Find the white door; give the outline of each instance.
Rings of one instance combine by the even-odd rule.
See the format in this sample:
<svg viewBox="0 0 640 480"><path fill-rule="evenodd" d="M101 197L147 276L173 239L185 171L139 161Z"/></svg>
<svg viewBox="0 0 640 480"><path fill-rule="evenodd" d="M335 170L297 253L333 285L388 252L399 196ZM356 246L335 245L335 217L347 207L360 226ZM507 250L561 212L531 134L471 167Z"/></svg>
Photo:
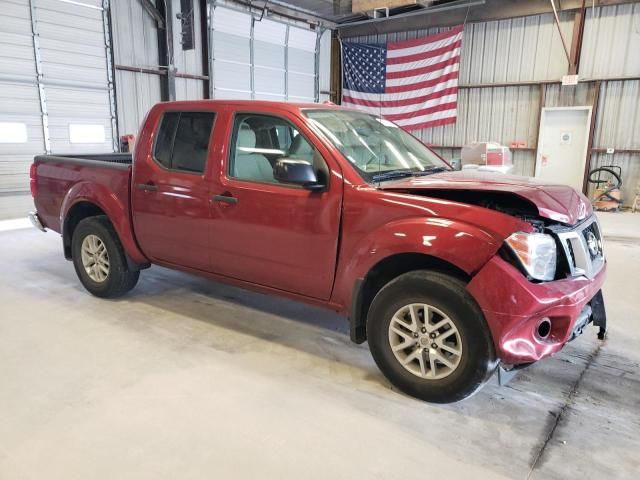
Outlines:
<svg viewBox="0 0 640 480"><path fill-rule="evenodd" d="M539 178L571 186L580 191L582 190L588 143L588 139L591 116L591 107L560 107L556 108L543 108L541 117L535 176Z"/></svg>

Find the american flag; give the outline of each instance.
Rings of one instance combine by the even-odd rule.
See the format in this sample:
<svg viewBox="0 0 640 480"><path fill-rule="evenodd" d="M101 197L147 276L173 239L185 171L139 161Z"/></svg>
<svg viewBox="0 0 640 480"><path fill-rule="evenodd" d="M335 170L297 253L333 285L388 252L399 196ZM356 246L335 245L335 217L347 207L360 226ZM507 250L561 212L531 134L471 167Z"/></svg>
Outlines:
<svg viewBox="0 0 640 480"><path fill-rule="evenodd" d="M456 122L459 63L463 29L462 25L435 35L412 40L376 45L344 42L342 47L343 69L343 82L342 105L358 108L393 121L407 130L432 127Z"/></svg>

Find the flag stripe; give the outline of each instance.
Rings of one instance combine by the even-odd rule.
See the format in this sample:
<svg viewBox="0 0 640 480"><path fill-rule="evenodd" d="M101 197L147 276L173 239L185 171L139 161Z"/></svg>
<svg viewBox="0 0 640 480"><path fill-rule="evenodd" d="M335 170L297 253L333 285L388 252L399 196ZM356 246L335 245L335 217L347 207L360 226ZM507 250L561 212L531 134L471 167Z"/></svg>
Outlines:
<svg viewBox="0 0 640 480"><path fill-rule="evenodd" d="M436 85L434 87L417 90L413 92L405 92L393 94L372 94L350 90L343 90L343 103L352 103L358 105L364 105L390 107L417 104L427 101L431 99L457 92L457 80L453 79Z"/></svg>
<svg viewBox="0 0 640 480"><path fill-rule="evenodd" d="M348 103L374 114L383 115L390 115L402 113L417 112L424 108L428 108L441 103L457 102L457 91L451 88L448 94L443 95L438 92L438 94L432 94L430 99L420 102L402 105L395 102L377 102L365 101L357 99Z"/></svg>
<svg viewBox="0 0 640 480"><path fill-rule="evenodd" d="M436 120L442 120L453 117L455 120L456 113L456 109L447 110L417 117L410 118L401 120L397 120L394 122L400 126L413 126L418 124L422 124Z"/></svg>
<svg viewBox="0 0 640 480"><path fill-rule="evenodd" d="M449 66L439 72L443 74L438 77L409 84L401 85L393 85L386 88L386 93L396 93L412 91L433 86L450 79L458 79L458 64Z"/></svg>
<svg viewBox="0 0 640 480"><path fill-rule="evenodd" d="M434 50L393 58L387 58L387 71L395 71L403 69L405 65L414 62L428 61L430 58L439 57L453 50L460 50L462 42L458 39L454 44L445 46Z"/></svg>
<svg viewBox="0 0 640 480"><path fill-rule="evenodd" d="M408 69L403 70L405 71L391 72L387 72L386 76L387 80L392 79L397 79L417 76L421 76L428 73L434 72L443 68L450 65L455 64L459 62L460 58L459 56L455 56L441 61L440 62L418 68Z"/></svg>
<svg viewBox="0 0 640 480"><path fill-rule="evenodd" d="M422 53L429 52L429 53L442 48L445 47L451 48L452 44L462 37L461 33L448 39L428 44L405 48L398 50L387 50L387 59L393 59L400 58Z"/></svg>
<svg viewBox="0 0 640 480"><path fill-rule="evenodd" d="M451 50L448 47L440 50L434 55L429 55L424 58L412 58L412 56L404 57L399 57L397 62L391 62L391 59L387 59L387 75L390 72L401 72L407 69L425 67L428 65L432 65L441 61L446 58L453 57L460 54L460 45Z"/></svg>
<svg viewBox="0 0 640 480"><path fill-rule="evenodd" d="M457 104L456 100L452 102L439 104L428 108L425 108L412 112L412 118L424 116L434 113L443 111L454 110L456 109ZM397 114L385 114L384 117L389 120L394 121L399 121L407 118L406 113L401 113Z"/></svg>

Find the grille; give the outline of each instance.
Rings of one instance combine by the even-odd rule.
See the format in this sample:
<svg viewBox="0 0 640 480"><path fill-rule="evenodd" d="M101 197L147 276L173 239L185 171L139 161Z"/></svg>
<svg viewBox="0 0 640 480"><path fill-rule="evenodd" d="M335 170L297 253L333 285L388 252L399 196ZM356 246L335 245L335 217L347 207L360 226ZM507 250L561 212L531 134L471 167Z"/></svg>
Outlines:
<svg viewBox="0 0 640 480"><path fill-rule="evenodd" d="M557 233L564 251L569 267L571 276L584 276L591 278L597 274L604 264L604 258L601 231L595 216L592 216L581 224L571 230Z"/></svg>

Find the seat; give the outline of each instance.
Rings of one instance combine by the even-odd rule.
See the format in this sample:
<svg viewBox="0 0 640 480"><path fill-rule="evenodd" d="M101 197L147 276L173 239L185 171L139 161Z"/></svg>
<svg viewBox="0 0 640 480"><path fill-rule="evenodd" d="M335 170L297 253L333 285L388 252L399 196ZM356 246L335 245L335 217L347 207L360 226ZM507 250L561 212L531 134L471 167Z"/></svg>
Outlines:
<svg viewBox="0 0 640 480"><path fill-rule="evenodd" d="M188 124L178 130L174 143L173 156L173 163L172 167L175 169L193 172L203 172L206 162L208 150L208 144L211 131L212 122L211 118L206 118L196 119L190 118Z"/></svg>
<svg viewBox="0 0 640 480"><path fill-rule="evenodd" d="M309 143L301 134L297 134L294 138L291 144L288 155L289 158L308 160L312 164L314 155L313 147Z"/></svg>
<svg viewBox="0 0 640 480"><path fill-rule="evenodd" d="M235 160L233 166L233 176L237 178L259 182L267 182L271 183L275 182L273 175L273 169L268 159L263 155L254 153L256 148L256 137L255 133L248 124L243 122L239 127L236 145L236 149Z"/></svg>

